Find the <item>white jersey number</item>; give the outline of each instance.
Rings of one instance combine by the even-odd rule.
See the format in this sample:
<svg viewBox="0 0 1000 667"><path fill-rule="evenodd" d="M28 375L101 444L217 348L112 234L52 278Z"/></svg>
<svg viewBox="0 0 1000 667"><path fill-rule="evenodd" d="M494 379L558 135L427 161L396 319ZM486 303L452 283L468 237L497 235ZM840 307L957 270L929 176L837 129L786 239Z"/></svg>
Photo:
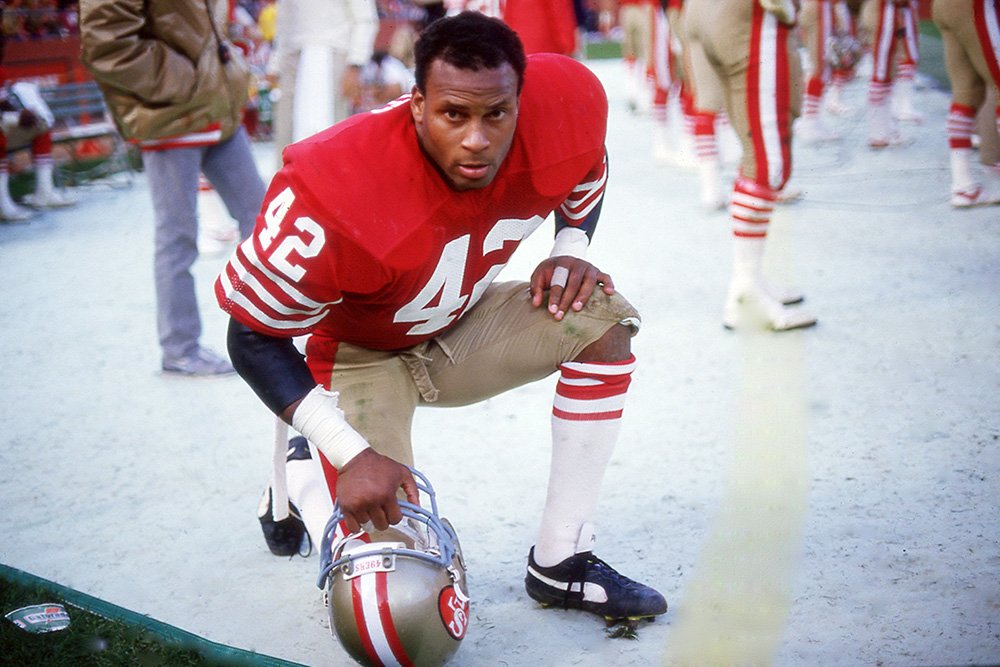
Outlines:
<svg viewBox="0 0 1000 667"><path fill-rule="evenodd" d="M507 263L493 264L474 286L470 294L461 294L470 248L470 235L464 235L451 241L444 246L437 266L426 284L411 301L398 310L394 317L394 322L411 322L416 323L406 332L411 335L425 335L435 333L445 328L479 300L485 290L493 281ZM539 215L525 220L505 219L498 221L486 236L479 251L482 256L501 248L506 241L521 241L533 232L545 219Z"/></svg>
<svg viewBox="0 0 1000 667"><path fill-rule="evenodd" d="M294 227L299 230L300 234L287 234L270 254L269 258L274 268L292 281L301 280L305 274L305 269L291 260L289 256L294 250L300 258L307 259L317 256L325 244L325 233L322 227L309 217L302 216L295 219ZM264 214L265 228L258 236L262 249L267 252L273 242L285 217L295 198L291 188L286 188L270 201Z"/></svg>

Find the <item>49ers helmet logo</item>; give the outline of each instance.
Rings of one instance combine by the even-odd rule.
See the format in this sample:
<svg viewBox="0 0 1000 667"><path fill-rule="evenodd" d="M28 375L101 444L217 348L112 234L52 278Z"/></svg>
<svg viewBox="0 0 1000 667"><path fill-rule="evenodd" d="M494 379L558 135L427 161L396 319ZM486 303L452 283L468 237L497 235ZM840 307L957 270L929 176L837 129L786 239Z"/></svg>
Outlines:
<svg viewBox="0 0 1000 667"><path fill-rule="evenodd" d="M451 585L442 589L439 596L439 610L442 621L449 634L456 640L461 640L469 627L469 599L456 590L455 586Z"/></svg>

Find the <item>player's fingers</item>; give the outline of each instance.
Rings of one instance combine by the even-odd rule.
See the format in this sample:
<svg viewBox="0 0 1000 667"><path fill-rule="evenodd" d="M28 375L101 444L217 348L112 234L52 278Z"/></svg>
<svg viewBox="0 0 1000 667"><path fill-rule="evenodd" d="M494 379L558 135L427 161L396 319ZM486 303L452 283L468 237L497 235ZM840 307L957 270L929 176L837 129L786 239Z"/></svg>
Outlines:
<svg viewBox="0 0 1000 667"><path fill-rule="evenodd" d="M377 530L385 530L389 527L390 522L383 508L376 506L368 513L368 518ZM395 507L397 513L399 513L399 519L401 519L401 513L397 504Z"/></svg>
<svg viewBox="0 0 1000 667"><path fill-rule="evenodd" d="M529 288L532 299L532 303L534 307L539 307L543 304L544 292L546 288L546 280L544 272L540 268L536 268L531 277L529 284Z"/></svg>
<svg viewBox="0 0 1000 667"><path fill-rule="evenodd" d="M598 281L602 286L603 291L607 294L610 295L614 294L615 288L613 281L610 275L600 272L598 274Z"/></svg>
<svg viewBox="0 0 1000 667"><path fill-rule="evenodd" d="M549 293L548 308L549 312L556 316L556 319L560 319L565 312L567 305L562 304L566 299L565 295L569 290L567 287L571 279L571 273L567 267L559 265L553 271L549 281Z"/></svg>
<svg viewBox="0 0 1000 667"><path fill-rule="evenodd" d="M584 271L580 273L580 279L574 292L567 301L566 308L576 311L581 311L590 298L596 285L598 280L598 272L595 267L590 266Z"/></svg>
<svg viewBox="0 0 1000 667"><path fill-rule="evenodd" d="M400 506L396 503L392 503L384 508L387 521L391 526L402 521L403 515Z"/></svg>
<svg viewBox="0 0 1000 667"><path fill-rule="evenodd" d="M343 521L348 534L352 534L360 531L360 526L363 521L359 521L354 514L344 511L344 516Z"/></svg>
<svg viewBox="0 0 1000 667"><path fill-rule="evenodd" d="M402 481L401 485L406 495L407 501L415 505L419 505L419 490L415 481L411 475L407 475Z"/></svg>

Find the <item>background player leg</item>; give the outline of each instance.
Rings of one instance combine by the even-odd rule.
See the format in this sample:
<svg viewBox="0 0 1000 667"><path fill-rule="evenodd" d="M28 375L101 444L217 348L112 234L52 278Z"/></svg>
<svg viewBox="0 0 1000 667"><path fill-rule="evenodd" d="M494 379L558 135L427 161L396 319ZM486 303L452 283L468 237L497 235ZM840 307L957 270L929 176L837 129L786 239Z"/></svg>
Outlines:
<svg viewBox="0 0 1000 667"><path fill-rule="evenodd" d="M770 328L779 331L812 326L816 323L817 319L806 311L785 306L803 300L801 296L773 285L763 277L763 258L768 229L776 197L776 192L745 177L739 177L735 183L730 209L733 228L733 259L732 274L724 308L723 324L727 328L735 328L740 318L740 304L746 301L752 301L760 307Z"/></svg>

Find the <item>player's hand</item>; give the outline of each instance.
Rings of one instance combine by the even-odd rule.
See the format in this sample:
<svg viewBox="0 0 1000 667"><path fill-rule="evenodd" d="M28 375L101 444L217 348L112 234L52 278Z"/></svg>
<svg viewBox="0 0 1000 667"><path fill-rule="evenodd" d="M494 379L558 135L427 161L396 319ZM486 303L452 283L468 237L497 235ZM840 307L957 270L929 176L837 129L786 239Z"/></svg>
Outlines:
<svg viewBox="0 0 1000 667"><path fill-rule="evenodd" d="M342 74L341 87L342 94L346 99L351 100L359 99L361 94L361 86L360 67L351 65L347 67Z"/></svg>
<svg viewBox="0 0 1000 667"><path fill-rule="evenodd" d="M607 36L610 34L614 21L612 12L609 10L604 10L599 12L598 17L598 30L602 35Z"/></svg>
<svg viewBox="0 0 1000 667"><path fill-rule="evenodd" d="M415 480L407 467L368 448L358 454L339 470L336 485L337 500L344 515L347 530L352 533L357 532L366 521L371 521L376 529L385 530L392 524L398 523L403 518L396 493L399 488L403 488L409 502L419 505L419 493Z"/></svg>
<svg viewBox="0 0 1000 667"><path fill-rule="evenodd" d="M610 276L585 260L569 256L559 256L546 259L540 263L531 276L530 287L533 306L538 307L544 305L556 320L562 320L566 313L571 310L577 312L583 309L596 288L600 286L607 295L614 294L614 285ZM545 291L549 291L546 302Z"/></svg>

